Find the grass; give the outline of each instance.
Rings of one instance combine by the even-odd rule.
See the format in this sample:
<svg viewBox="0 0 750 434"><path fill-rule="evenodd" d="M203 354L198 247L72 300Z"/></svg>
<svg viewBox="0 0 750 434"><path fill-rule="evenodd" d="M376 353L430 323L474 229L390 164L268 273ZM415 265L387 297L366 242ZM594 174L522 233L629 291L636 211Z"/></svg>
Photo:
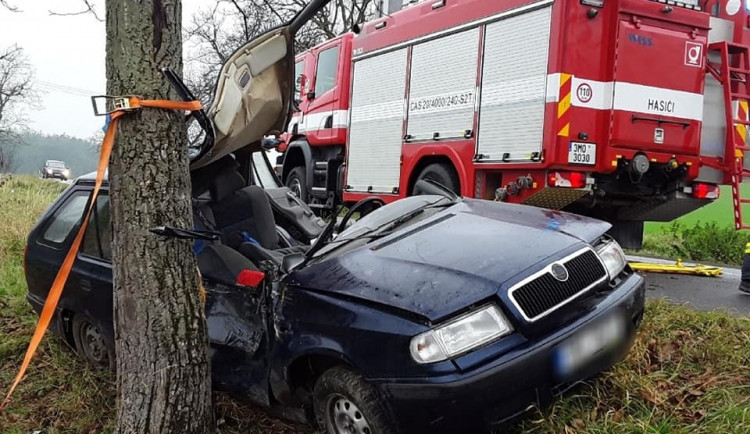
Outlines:
<svg viewBox="0 0 750 434"><path fill-rule="evenodd" d="M504 428L504 432L529 433L750 433L750 320L716 312L699 312L662 301L648 302L642 329L626 360L558 400L548 409L533 412ZM112 373L93 369L79 359L56 338L47 336L7 409L0 413L0 433L28 433L38 429L48 433L95 433L112 431L115 415L115 382ZM24 299L26 288L22 268L22 253L26 234L37 218L64 186L56 182L17 177L0 185L0 289L0 394L3 398L21 362L37 318ZM308 428L278 420L250 405L216 392L214 402L220 433L310 432Z"/></svg>
<svg viewBox="0 0 750 434"><path fill-rule="evenodd" d="M733 210L731 188L730 186L721 186L721 197L712 203L679 218L675 220L681 224L689 227L699 223L708 223L713 222L722 227L734 227ZM645 234L657 234L667 227L672 223L653 222L647 222L644 228ZM750 197L750 185L743 184L742 189L743 197ZM743 210L750 218L750 207L747 206Z"/></svg>
<svg viewBox="0 0 750 434"><path fill-rule="evenodd" d="M670 222L647 222L644 227L644 236L643 249L639 253L648 256L657 256L697 261L719 265L740 266L742 262L745 244L748 240L747 232L734 230L734 223L731 190L731 186L723 186L720 198L712 203ZM744 205L745 221L750 223L750 205ZM750 186L742 184L743 197L750 197Z"/></svg>

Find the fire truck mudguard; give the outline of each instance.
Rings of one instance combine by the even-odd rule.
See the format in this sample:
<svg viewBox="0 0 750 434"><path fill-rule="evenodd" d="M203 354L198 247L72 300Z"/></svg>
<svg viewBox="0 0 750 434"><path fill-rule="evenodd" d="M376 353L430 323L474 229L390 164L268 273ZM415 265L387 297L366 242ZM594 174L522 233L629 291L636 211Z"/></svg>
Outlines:
<svg viewBox="0 0 750 434"><path fill-rule="evenodd" d="M312 156L309 143L306 140L302 139L291 142L286 149L283 166L281 181L285 184L292 170L297 167L302 167L306 176L305 180L308 186L312 184L312 172L311 168L312 160Z"/></svg>

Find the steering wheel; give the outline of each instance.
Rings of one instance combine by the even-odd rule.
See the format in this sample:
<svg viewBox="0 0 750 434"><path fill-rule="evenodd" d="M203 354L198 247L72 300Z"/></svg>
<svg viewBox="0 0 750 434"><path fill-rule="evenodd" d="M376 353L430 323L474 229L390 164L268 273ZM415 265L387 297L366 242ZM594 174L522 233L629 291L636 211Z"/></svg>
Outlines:
<svg viewBox="0 0 750 434"><path fill-rule="evenodd" d="M360 218L368 214L374 210L379 208L385 205L385 203L382 199L372 196L374 197L368 197L359 201L349 209L339 225L337 232L339 233L344 231L346 229L346 225L354 213L367 206L370 206L360 213Z"/></svg>

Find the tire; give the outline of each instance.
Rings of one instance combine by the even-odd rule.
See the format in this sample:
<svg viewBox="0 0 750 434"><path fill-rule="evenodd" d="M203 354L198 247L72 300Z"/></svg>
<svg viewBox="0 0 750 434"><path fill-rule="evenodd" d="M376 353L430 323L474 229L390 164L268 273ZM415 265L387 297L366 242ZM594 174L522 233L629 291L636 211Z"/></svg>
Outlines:
<svg viewBox="0 0 750 434"><path fill-rule="evenodd" d="M347 434L351 433L366 434L389 434L397 432L396 425L390 412L387 402L375 387L369 384L359 375L347 368L339 366L330 369L321 375L316 382L313 391L313 401L315 417L320 429L329 434Z"/></svg>
<svg viewBox="0 0 750 434"><path fill-rule="evenodd" d="M301 201L307 203L307 195L306 177L305 168L300 166L301 167L296 167L292 170L287 178L286 185Z"/></svg>
<svg viewBox="0 0 750 434"><path fill-rule="evenodd" d="M460 185L458 177L453 167L445 163L433 163L425 167L419 174L416 180L431 180L441 184L458 195L460 195ZM412 189L411 195L419 195L424 193L415 185Z"/></svg>
<svg viewBox="0 0 750 434"><path fill-rule="evenodd" d="M99 328L95 325L86 317L82 315L75 315L73 319L73 326L72 328L74 341L77 354L82 358L88 361L95 366L106 369L114 369L115 365L115 355L113 346L103 336Z"/></svg>

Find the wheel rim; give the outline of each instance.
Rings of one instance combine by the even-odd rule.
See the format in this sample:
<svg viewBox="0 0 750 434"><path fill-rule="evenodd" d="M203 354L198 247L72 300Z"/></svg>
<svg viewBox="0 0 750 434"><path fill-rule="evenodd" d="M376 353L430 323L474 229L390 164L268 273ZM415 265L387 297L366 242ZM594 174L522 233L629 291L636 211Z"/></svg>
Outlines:
<svg viewBox="0 0 750 434"><path fill-rule="evenodd" d="M291 191L297 198L301 198L301 184L299 180L300 179L294 178L290 179L288 183L288 186Z"/></svg>
<svg viewBox="0 0 750 434"><path fill-rule="evenodd" d="M328 399L328 416L331 426L336 434L372 434L372 430L369 423L360 409L351 401L342 395L334 394Z"/></svg>
<svg viewBox="0 0 750 434"><path fill-rule="evenodd" d="M81 325L80 334L80 341L84 352L88 359L103 365L107 360L108 356L104 339L98 328L90 323L86 322Z"/></svg>

